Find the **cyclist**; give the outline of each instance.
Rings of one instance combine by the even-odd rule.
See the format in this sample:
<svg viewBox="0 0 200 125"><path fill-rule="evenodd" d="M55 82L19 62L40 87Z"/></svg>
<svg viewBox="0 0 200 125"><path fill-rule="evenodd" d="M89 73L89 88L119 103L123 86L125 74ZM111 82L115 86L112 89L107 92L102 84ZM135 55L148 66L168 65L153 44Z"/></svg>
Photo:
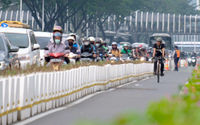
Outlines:
<svg viewBox="0 0 200 125"><path fill-rule="evenodd" d="M165 55L165 46L162 42L162 38L157 38L157 42L154 44L153 49L153 58L157 57L161 57L162 58L161 65L161 76L164 76L164 64L163 60ZM154 64L154 75L156 75L157 65L157 61L155 61Z"/></svg>

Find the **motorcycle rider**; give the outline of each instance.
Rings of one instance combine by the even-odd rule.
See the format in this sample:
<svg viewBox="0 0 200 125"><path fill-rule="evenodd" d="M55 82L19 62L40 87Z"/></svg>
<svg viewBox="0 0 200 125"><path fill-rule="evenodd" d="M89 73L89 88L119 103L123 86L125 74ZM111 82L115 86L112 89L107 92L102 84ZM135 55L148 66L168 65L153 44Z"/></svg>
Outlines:
<svg viewBox="0 0 200 125"><path fill-rule="evenodd" d="M47 46L47 50L45 52L45 60L46 62L50 62L50 58L48 54L51 53L63 53L65 54L65 58L64 59L66 63L69 63L70 62L68 56L70 51L67 48L66 50L66 45L63 43L65 43L62 38L63 30L62 32L62 27L58 26L55 26L53 29L53 38L52 38Z"/></svg>
<svg viewBox="0 0 200 125"><path fill-rule="evenodd" d="M164 64L163 60L165 56L165 46L162 42L162 38L158 37L160 38L157 38L157 42L154 44L153 49L154 47L153 54L153 58L157 57L161 57L162 58L161 65L161 76L164 76ZM154 75L156 75L157 65L157 61L155 61L154 64Z"/></svg>
<svg viewBox="0 0 200 125"><path fill-rule="evenodd" d="M78 55L75 57L74 57L76 60L77 62L80 58L80 51L78 47L74 46L75 43L76 45L74 37L70 36L67 38L68 44L68 46L71 53L76 54Z"/></svg>
<svg viewBox="0 0 200 125"><path fill-rule="evenodd" d="M101 41L102 46L105 50L107 53L109 51L109 47L108 49L107 44L102 38Z"/></svg>
<svg viewBox="0 0 200 125"><path fill-rule="evenodd" d="M113 54L111 55L117 57L115 58L120 58L121 56L120 51L117 46L117 43L115 42L112 43L112 48L110 52L108 53Z"/></svg>
<svg viewBox="0 0 200 125"><path fill-rule="evenodd" d="M95 38L91 36L91 37L88 38L89 41L91 45L95 46Z"/></svg>
<svg viewBox="0 0 200 125"><path fill-rule="evenodd" d="M97 55L100 56L101 56L101 58L108 56L107 55L107 50L103 44L102 40L103 41L101 38L97 38L96 41L96 47Z"/></svg>
<svg viewBox="0 0 200 125"><path fill-rule="evenodd" d="M75 33L71 33L68 35L74 37L74 42L73 46L77 48L78 49L80 49L79 44L78 46L77 35Z"/></svg>
<svg viewBox="0 0 200 125"><path fill-rule="evenodd" d="M93 54L93 59L96 58L96 53L95 48L90 42L88 38L83 38L82 42L83 42L82 46L80 47L81 53L87 52Z"/></svg>
<svg viewBox="0 0 200 125"><path fill-rule="evenodd" d="M124 44L123 47L122 51L121 49L121 54L128 54L130 57L132 54L132 52L129 48L128 44Z"/></svg>
<svg viewBox="0 0 200 125"><path fill-rule="evenodd" d="M140 51L139 47L137 47L133 50L133 54L132 54L134 59L140 59L141 55L142 55Z"/></svg>

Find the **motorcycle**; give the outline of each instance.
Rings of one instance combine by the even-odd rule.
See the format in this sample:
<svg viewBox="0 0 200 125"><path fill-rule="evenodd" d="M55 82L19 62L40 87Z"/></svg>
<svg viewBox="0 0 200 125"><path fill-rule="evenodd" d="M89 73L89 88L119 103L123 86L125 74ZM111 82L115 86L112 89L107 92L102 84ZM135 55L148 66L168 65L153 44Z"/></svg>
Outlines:
<svg viewBox="0 0 200 125"><path fill-rule="evenodd" d="M110 59L109 57L109 59L111 62L112 63L119 61L119 58L118 58L111 54L109 54Z"/></svg>
<svg viewBox="0 0 200 125"><path fill-rule="evenodd" d="M121 59L119 60L126 61L131 61L131 59L129 55L127 54L122 54Z"/></svg>
<svg viewBox="0 0 200 125"><path fill-rule="evenodd" d="M50 53L48 54L50 58L50 60L49 64L52 66L53 70L58 71L63 63L64 63L64 55L66 54L62 53Z"/></svg>
<svg viewBox="0 0 200 125"><path fill-rule="evenodd" d="M196 63L197 61L195 57L192 57L191 62L191 64L194 68L196 65Z"/></svg>
<svg viewBox="0 0 200 125"><path fill-rule="evenodd" d="M68 57L70 61L70 63L75 64L76 62L77 54L75 54L71 52L70 52Z"/></svg>
<svg viewBox="0 0 200 125"><path fill-rule="evenodd" d="M88 52L85 52L81 54L81 57L80 62L92 62L93 60L93 54Z"/></svg>
<svg viewBox="0 0 200 125"><path fill-rule="evenodd" d="M103 61L107 60L106 59L106 56L104 54L100 53L98 54L97 55L96 62Z"/></svg>

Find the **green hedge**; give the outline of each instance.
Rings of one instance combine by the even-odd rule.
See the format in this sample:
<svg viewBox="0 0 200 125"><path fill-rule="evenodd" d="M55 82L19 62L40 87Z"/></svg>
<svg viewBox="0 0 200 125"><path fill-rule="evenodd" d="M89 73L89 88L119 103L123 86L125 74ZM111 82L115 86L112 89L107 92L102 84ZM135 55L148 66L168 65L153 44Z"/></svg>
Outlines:
<svg viewBox="0 0 200 125"><path fill-rule="evenodd" d="M5 77L18 75L23 74L28 74L38 72L53 72L52 67L48 66L50 67L42 66L32 65L28 65L27 64L26 69L12 68L14 69L7 69L3 71L0 71L0 77ZM108 61L104 61L100 62L96 62L80 63L81 62L74 64L70 64L64 65L61 67L59 71L67 70L80 67L83 66L90 66L94 65L103 66L109 64L113 65L120 64L132 63L136 64L145 63L151 63L149 62L134 61L130 61L122 62L123 61L113 62L115 63Z"/></svg>

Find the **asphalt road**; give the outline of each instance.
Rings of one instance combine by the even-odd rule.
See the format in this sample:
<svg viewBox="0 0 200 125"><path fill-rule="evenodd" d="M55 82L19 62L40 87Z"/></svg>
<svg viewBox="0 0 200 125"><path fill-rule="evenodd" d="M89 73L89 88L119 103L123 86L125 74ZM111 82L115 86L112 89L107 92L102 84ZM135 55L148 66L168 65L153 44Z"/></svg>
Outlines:
<svg viewBox="0 0 200 125"><path fill-rule="evenodd" d="M156 101L162 98L162 97L171 95L179 92L179 85L182 85L186 83L191 74L192 68L187 68L185 69L181 69L180 72L166 72L164 77L161 79L161 83L156 83L156 78L152 78L127 85L116 89L112 91L108 91L97 95L91 98L86 100L81 103L57 112L53 113L27 124L30 125L75 125L76 122L82 120L96 120L100 121L109 120L113 118L122 113L129 111L144 112L150 102Z"/></svg>

